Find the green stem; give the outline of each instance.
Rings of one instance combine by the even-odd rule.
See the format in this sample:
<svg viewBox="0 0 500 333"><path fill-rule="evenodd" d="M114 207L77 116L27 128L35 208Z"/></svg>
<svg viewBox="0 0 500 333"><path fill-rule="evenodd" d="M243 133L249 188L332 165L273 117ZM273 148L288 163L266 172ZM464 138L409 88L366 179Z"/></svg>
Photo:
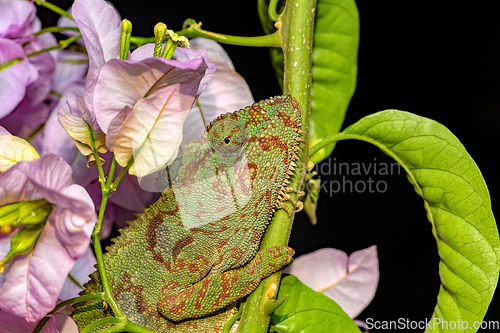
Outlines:
<svg viewBox="0 0 500 333"><path fill-rule="evenodd" d="M116 190L117 187L122 179L128 171L130 167L131 167L133 163L133 159L131 159L126 166L120 173L116 179L113 184L110 185L110 189L113 191Z"/></svg>
<svg viewBox="0 0 500 333"><path fill-rule="evenodd" d="M269 4L268 10L268 14L270 19L275 22L279 20L280 14L279 15L276 11L278 0L271 0Z"/></svg>
<svg viewBox="0 0 500 333"><path fill-rule="evenodd" d="M104 292L103 298L111 307L116 317L125 317L125 316L119 307L112 294L104 264L103 256L100 242L99 238L99 234L93 233L92 234L91 238L94 245L95 253L97 261L99 274L100 274L102 285Z"/></svg>
<svg viewBox="0 0 500 333"><path fill-rule="evenodd" d="M45 33L49 33L65 31L69 31L80 32L79 28L75 27L63 27L54 26L50 27L47 27L35 33L34 32L34 36L38 36Z"/></svg>
<svg viewBox="0 0 500 333"><path fill-rule="evenodd" d="M73 275L68 273L68 278L78 287L83 290L84 289L85 289Z"/></svg>
<svg viewBox="0 0 500 333"><path fill-rule="evenodd" d="M13 59L5 63L0 65L0 71L7 67L8 67L22 61L24 59L22 58L17 58Z"/></svg>
<svg viewBox="0 0 500 333"><path fill-rule="evenodd" d="M181 31L175 32L180 36L184 36L188 38L201 37L217 41L218 42L228 44L245 46L264 47L280 47L280 37L278 32L262 36L245 37L241 36L227 35L203 30L198 23L193 20L186 20L188 26ZM155 37L131 37L131 42L137 45L142 45L155 42Z"/></svg>
<svg viewBox="0 0 500 333"><path fill-rule="evenodd" d="M87 123L87 132L88 132L91 145L91 149L95 160L96 165L98 169L99 177L99 181L101 185L101 189L103 193L104 193L106 189L105 182L105 178L104 173L98 152L97 148L96 147L93 129L91 125Z"/></svg>
<svg viewBox="0 0 500 333"><path fill-rule="evenodd" d="M51 89L50 94L52 94L57 97L60 98L62 97L62 94L56 91L52 90Z"/></svg>
<svg viewBox="0 0 500 333"><path fill-rule="evenodd" d="M130 41L133 44L140 46L150 43L155 43L155 37L145 37L135 36L131 36Z"/></svg>
<svg viewBox="0 0 500 333"><path fill-rule="evenodd" d="M230 331L234 323L240 319L243 311L243 305L242 303L239 307L238 313L236 314L227 321L223 327L223 333L230 333Z"/></svg>
<svg viewBox="0 0 500 333"><path fill-rule="evenodd" d="M108 324L116 324L113 327L101 330L99 330L99 333L109 333L120 332L145 333L155 333L155 332L144 327L138 325L130 321L126 318L107 317L99 320L89 325L82 330L81 333L87 333L92 331L98 328L103 325Z"/></svg>
<svg viewBox="0 0 500 333"><path fill-rule="evenodd" d="M124 326L124 328L127 332L140 333L157 333L144 327L138 325L128 320L127 321Z"/></svg>
<svg viewBox="0 0 500 333"><path fill-rule="evenodd" d="M93 294L88 294L72 298L59 303L55 307L52 311L48 313L50 315L55 313L60 309L68 305L88 301L90 300L103 299L103 293L91 293Z"/></svg>
<svg viewBox="0 0 500 333"><path fill-rule="evenodd" d="M107 181L105 186L107 187L105 188L111 188L112 182L113 184L113 179L117 163L115 156L113 154L113 157L108 175Z"/></svg>
<svg viewBox="0 0 500 333"><path fill-rule="evenodd" d="M26 55L27 58L29 58L37 55L43 53L59 49L63 49L65 48L83 36L80 33L79 35L69 38L65 40L59 41L58 45L57 45L40 50Z"/></svg>
<svg viewBox="0 0 500 333"><path fill-rule="evenodd" d="M300 104L302 115L302 128L304 132L301 136L303 140L300 144L299 160L298 165L288 185L297 191L301 190L305 175L305 166L309 158L309 132L311 85L312 48L316 0L288 0L278 22L281 27L278 31L281 37L284 60L284 94L294 96ZM247 298L239 325L239 332L266 332L269 324L270 316L266 314L266 305L273 302L280 282L281 272L278 272L261 281L257 289ZM262 240L260 249L274 246L287 245L294 217L294 214L288 215L284 210L280 209L275 214ZM296 209L291 202L287 201L286 204L292 212ZM290 196L297 201L297 194L291 191Z"/></svg>
<svg viewBox="0 0 500 333"><path fill-rule="evenodd" d="M99 172L99 180L101 184L102 192L102 199L97 223L92 233L91 238L94 245L94 250L96 257L98 269L101 279L102 286L104 293L104 299L111 307L116 317L125 317L118 305L112 294L104 264L103 254L99 238L100 232L107 203L109 196L112 192L111 187L107 187L106 184L111 181L106 182L101 162L96 146L92 128L90 124L87 124L87 128L92 150ZM112 171L114 174L114 168L112 165ZM112 179L113 175L107 175Z"/></svg>
<svg viewBox="0 0 500 333"><path fill-rule="evenodd" d="M44 124L39 125L32 133L27 136L29 137L26 137L26 141L30 142L44 127L46 125L43 123Z"/></svg>
<svg viewBox="0 0 500 333"><path fill-rule="evenodd" d="M200 24L191 24L190 26L176 33L179 35L182 35L188 38L202 37L214 40L221 43L236 45L247 46L270 47L280 47L280 37L278 32L262 36L245 37L241 36L227 35L208 31L201 29Z"/></svg>
<svg viewBox="0 0 500 333"><path fill-rule="evenodd" d="M325 138L321 141L314 145L310 150L310 156L312 156L325 147L332 143L345 139L346 134L341 133L337 133L337 134L332 135Z"/></svg>
<svg viewBox="0 0 500 333"><path fill-rule="evenodd" d="M123 324L124 318L107 317L98 320L87 326L79 333L89 333L103 325L108 324L117 324L117 325L110 329L101 330L100 332L120 332L123 328ZM119 329L120 330L115 330L115 329Z"/></svg>
<svg viewBox="0 0 500 333"><path fill-rule="evenodd" d="M34 2L41 6L45 7L62 16L64 16L72 20L73 20L73 18L71 14L59 7L44 0L34 0Z"/></svg>
<svg viewBox="0 0 500 333"><path fill-rule="evenodd" d="M99 236L101 230L104 214L109 196L111 192L112 191L107 190L102 193L102 198L99 212L98 221L93 231L93 234L95 234Z"/></svg>

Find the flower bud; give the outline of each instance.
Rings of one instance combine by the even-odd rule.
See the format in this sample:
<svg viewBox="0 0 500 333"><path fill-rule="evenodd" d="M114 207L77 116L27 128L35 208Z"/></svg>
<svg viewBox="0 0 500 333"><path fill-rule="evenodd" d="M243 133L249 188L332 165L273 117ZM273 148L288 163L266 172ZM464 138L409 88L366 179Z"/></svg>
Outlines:
<svg viewBox="0 0 500 333"><path fill-rule="evenodd" d="M43 199L37 199L39 200L22 201L0 206L0 226L2 233L9 233L7 226L14 228L24 225L31 225L45 222L52 211L52 204Z"/></svg>
<svg viewBox="0 0 500 333"><path fill-rule="evenodd" d="M26 226L21 229L12 237L10 247L10 251L2 261L0 261L0 273L2 273L6 265L11 261L14 256L19 255L23 255L27 253L32 250L38 239L42 231L45 224L44 222L38 224Z"/></svg>

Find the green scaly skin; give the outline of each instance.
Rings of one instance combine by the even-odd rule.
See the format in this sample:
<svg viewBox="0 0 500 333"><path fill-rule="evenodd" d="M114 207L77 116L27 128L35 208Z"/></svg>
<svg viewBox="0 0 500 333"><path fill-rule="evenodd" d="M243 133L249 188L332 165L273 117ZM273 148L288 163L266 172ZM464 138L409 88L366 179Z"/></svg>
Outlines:
<svg viewBox="0 0 500 333"><path fill-rule="evenodd" d="M289 176L294 168L300 128L300 110L296 100L289 96L280 96L257 103L238 111L220 116L209 125L205 135L182 148L176 162L168 168L163 183L174 180L168 191L125 229L104 256L105 265L112 291L122 311L133 322L159 332L221 332L223 326L235 313L238 302L255 289L262 279L291 263L293 250L284 246L268 248L258 252L260 241L270 220L286 194ZM112 310L100 301L90 301L76 305L73 318L81 329L101 318L113 315ZM93 293L101 290L99 278L95 272L83 293Z"/></svg>

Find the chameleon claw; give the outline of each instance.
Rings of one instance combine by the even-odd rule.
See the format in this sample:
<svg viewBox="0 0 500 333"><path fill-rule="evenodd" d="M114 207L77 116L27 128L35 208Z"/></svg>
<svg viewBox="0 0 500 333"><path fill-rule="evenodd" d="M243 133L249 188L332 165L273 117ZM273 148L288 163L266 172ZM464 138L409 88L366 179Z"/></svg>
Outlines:
<svg viewBox="0 0 500 333"><path fill-rule="evenodd" d="M280 208L284 209L287 213L289 217L292 215L292 211L289 208L284 202L280 202L279 204L279 208ZM284 197L286 201L287 200L289 199L286 199L286 197L287 195L290 196L287 194L286 193Z"/></svg>
<svg viewBox="0 0 500 333"><path fill-rule="evenodd" d="M285 192L294 192L296 193L298 198L300 198L304 196L305 194L305 192L301 190L296 190L293 188L288 186L288 187L285 188ZM290 200L290 198L285 198L288 200Z"/></svg>
<svg viewBox="0 0 500 333"><path fill-rule="evenodd" d="M302 210L304 206L302 201L299 199L305 196L305 192L300 190L295 190L294 188L290 187L286 187L285 189L286 193L283 195L283 199L292 202L295 208L295 212L298 212ZM289 192L294 192L297 194L297 198L292 197L287 193Z"/></svg>
<svg viewBox="0 0 500 333"><path fill-rule="evenodd" d="M304 205L303 204L299 199L291 197L287 192L283 197L284 201L290 201L293 205L295 209L294 210L295 213L300 211L302 210ZM287 212L288 216L292 216L292 212L287 205L282 202L280 202L279 207L280 208L284 209Z"/></svg>
<svg viewBox="0 0 500 333"><path fill-rule="evenodd" d="M302 201L298 201L297 205L296 206L295 213L300 212L302 209L303 211L304 205Z"/></svg>
<svg viewBox="0 0 500 333"><path fill-rule="evenodd" d="M288 197L287 200L291 202L292 202L293 205L295 209L295 212L297 212L303 209L303 205L302 201L301 201L297 198L290 197L287 193Z"/></svg>

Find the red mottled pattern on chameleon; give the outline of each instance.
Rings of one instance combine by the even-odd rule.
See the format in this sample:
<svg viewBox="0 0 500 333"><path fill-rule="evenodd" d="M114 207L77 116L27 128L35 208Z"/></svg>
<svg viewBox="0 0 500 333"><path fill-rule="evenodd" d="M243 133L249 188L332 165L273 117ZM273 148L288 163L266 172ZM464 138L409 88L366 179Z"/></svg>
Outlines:
<svg viewBox="0 0 500 333"><path fill-rule="evenodd" d="M170 175L175 181L156 203L149 207L124 229L105 255L105 263L112 290L120 307L131 321L159 332L221 332L224 323L234 315L238 301L253 291L262 279L284 267L292 261L293 250L283 246L258 250L262 236L275 210L283 198L298 147L300 123L300 109L296 100L289 96L278 96L252 105L241 110L219 116L208 126L204 135L181 148L177 160L169 167ZM73 317L80 329L103 317L113 315L112 311L101 302L93 301L76 305ZM84 294L101 290L98 276L95 272Z"/></svg>

